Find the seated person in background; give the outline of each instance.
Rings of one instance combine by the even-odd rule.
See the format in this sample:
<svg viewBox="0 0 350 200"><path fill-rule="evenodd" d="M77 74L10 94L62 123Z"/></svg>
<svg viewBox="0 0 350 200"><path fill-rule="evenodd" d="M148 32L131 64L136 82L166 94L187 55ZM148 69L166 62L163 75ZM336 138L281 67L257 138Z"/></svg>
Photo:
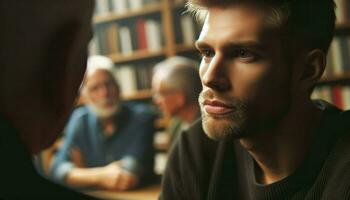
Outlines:
<svg viewBox="0 0 350 200"><path fill-rule="evenodd" d="M155 67L152 82L152 89L154 93L154 101L162 110L166 114L173 118L168 129L171 135L170 138L171 143L175 142L181 130L185 129L196 119L200 116L198 101L198 97L202 87L198 71L198 63L195 61L188 58L176 56L176 57L169 58L164 61L159 63Z"/></svg>
<svg viewBox="0 0 350 200"><path fill-rule="evenodd" d="M71 111L85 71L86 63L87 44L91 38L91 20L94 1L90 0L63 0L47 1L27 0L21 1L3 0L0 6L0 22L3 26L0 32L1 39L0 46L0 153L1 160L0 171L1 188L0 193L0 199L90 199L88 197L53 183L38 175L32 163L32 157L51 145L62 131Z"/></svg>
<svg viewBox="0 0 350 200"><path fill-rule="evenodd" d="M153 169L153 153L154 115L144 110L138 110L125 105L120 102L120 93L118 85L112 73L113 62L108 58L101 56L91 56L88 61L88 65L85 82L83 88L82 93L87 105L76 109L73 113L67 126L63 144L55 156L52 167L51 174L55 180L66 184L73 187L92 187L117 190L125 190L133 188L139 184L141 180L151 173Z"/></svg>

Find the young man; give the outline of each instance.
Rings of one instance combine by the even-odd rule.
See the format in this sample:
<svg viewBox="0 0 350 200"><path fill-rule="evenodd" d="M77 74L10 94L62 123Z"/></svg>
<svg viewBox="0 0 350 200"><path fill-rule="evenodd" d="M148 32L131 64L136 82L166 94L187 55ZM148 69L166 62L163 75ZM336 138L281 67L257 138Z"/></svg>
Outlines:
<svg viewBox="0 0 350 200"><path fill-rule="evenodd" d="M173 144L177 139L183 129L187 129L200 115L200 111L198 103L198 97L202 87L198 72L198 64L196 61L183 57L176 56L167 59L157 64L155 68L152 80L152 89L154 94L153 97L154 101L166 115L172 116L172 121L169 130L171 143Z"/></svg>
<svg viewBox="0 0 350 200"><path fill-rule="evenodd" d="M73 187L94 187L113 190L125 190L133 188L151 176L153 171L153 155L154 157L153 144L154 122L155 116L144 107L138 106L128 106L120 100L120 93L118 84L115 79L112 71L114 66L113 61L107 57L101 56L91 56L88 60L88 66L82 94L86 102L86 105L76 109L73 113L67 126L63 145L56 155L53 164L51 173L56 180Z"/></svg>
<svg viewBox="0 0 350 200"><path fill-rule="evenodd" d="M200 72L203 88L199 100L202 113L202 119L181 136L179 143L173 150L164 177L161 198L165 200L178 199L189 199L193 200L206 199L240 199L350 199L350 129L349 125L350 113L342 111L322 101L313 102L310 98L310 94L323 72L326 64L326 55L333 35L335 18L333 0L278 0L266 1L192 0L189 5L194 11L205 15L205 22L196 46L203 57L200 67Z"/></svg>
<svg viewBox="0 0 350 200"><path fill-rule="evenodd" d="M32 156L51 145L63 128L74 104L77 92L85 71L86 64L87 44L91 37L91 18L93 10L93 0L79 0L73 1L67 0L45 1L30 0L20 1L6 0L0 2L0 22L3 27L0 33L0 120L0 153L1 157L0 174L1 184L0 199L89 199L88 197L54 184L38 175L32 164Z"/></svg>

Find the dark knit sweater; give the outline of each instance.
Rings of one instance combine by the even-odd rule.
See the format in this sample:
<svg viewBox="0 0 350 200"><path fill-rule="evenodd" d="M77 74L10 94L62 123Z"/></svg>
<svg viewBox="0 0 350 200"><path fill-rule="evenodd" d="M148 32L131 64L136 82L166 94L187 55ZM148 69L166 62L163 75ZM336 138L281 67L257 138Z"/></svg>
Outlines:
<svg viewBox="0 0 350 200"><path fill-rule="evenodd" d="M252 158L244 148L236 141L215 142L211 140L204 134L200 121L194 124L186 133L182 134L181 138L176 146L172 150L166 171L162 183L162 190L160 199L167 200L222 200L230 199L245 200L258 200L262 199L275 200L284 199L341 200L350 199L350 111L343 112L322 102L317 102L317 104L323 111L323 117L319 125L317 130L315 130L316 138L304 160L294 173L279 181L268 185L262 185L256 182L254 168L256 164Z"/></svg>

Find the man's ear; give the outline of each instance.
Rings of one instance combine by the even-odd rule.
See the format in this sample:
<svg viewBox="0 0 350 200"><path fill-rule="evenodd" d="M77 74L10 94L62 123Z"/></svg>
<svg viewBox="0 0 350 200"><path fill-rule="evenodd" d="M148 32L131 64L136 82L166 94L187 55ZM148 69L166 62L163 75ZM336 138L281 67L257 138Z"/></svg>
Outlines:
<svg viewBox="0 0 350 200"><path fill-rule="evenodd" d="M179 91L178 90L176 97L176 99L179 106L180 104L182 108L186 103L186 97L184 93L185 92Z"/></svg>
<svg viewBox="0 0 350 200"><path fill-rule="evenodd" d="M304 88L308 89L313 86L319 81L322 76L325 69L326 63L326 57L325 53L321 50L319 49L315 49L308 53L306 57L305 64L300 77L298 81L301 81Z"/></svg>

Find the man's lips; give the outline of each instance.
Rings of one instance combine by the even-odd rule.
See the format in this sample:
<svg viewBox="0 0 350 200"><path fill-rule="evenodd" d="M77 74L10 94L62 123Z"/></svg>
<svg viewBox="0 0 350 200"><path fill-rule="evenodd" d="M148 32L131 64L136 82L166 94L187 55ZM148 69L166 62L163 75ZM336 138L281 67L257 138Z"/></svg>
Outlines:
<svg viewBox="0 0 350 200"><path fill-rule="evenodd" d="M224 103L224 102L219 101L215 100L205 100L203 104L204 108L204 109L208 114L213 115L217 115L215 116L221 115L225 115L233 112L236 110L235 107Z"/></svg>

